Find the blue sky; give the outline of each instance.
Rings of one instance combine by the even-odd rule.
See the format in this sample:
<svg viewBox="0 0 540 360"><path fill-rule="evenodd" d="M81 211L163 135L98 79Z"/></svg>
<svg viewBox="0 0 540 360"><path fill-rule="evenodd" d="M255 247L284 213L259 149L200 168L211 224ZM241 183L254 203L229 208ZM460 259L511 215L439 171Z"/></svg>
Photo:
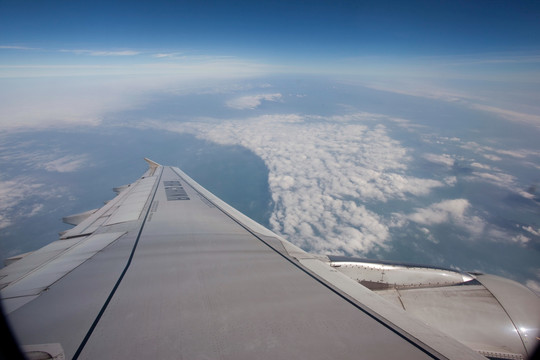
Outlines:
<svg viewBox="0 0 540 360"><path fill-rule="evenodd" d="M128 76L130 81L116 81L117 94L138 88L152 91L175 78L180 80L239 78L291 73L339 76L343 79L380 90L467 103L510 118L540 123L540 107L537 100L540 94L540 2L536 1L280 1L48 1L2 0L0 4L0 78L16 78L61 77L63 82L76 76L94 76L93 80L77 81L75 85L48 82L46 94L35 94L34 99L43 100L47 96L59 98L65 95L77 98L92 96L87 91L99 76ZM20 98L25 97L32 103L24 108L37 106L31 95L40 85L6 82L0 94L1 115L11 118L20 117ZM70 90L85 83L85 94ZM95 93L99 98L103 92L96 87Z"/></svg>
<svg viewBox="0 0 540 360"><path fill-rule="evenodd" d="M323 63L330 60L363 56L447 56L489 54L529 54L540 50L540 3L532 1L369 1L163 1L147 2L117 1L49 1L3 0L0 4L0 45L36 49L32 54L13 48L2 48L1 63L35 63L37 56L45 61L70 62L85 61L89 63L101 62L105 59L82 59L93 53L65 53L58 50L88 50L104 54L124 54L123 61L131 54L142 61L143 56L158 53L179 53L191 55L236 56L283 64L294 62Z"/></svg>
<svg viewBox="0 0 540 360"><path fill-rule="evenodd" d="M540 29L540 2L536 1L249 1L50 1L2 0L0 4L0 79L6 79L0 89L0 119L16 119L20 125L37 117L59 117L57 111L45 116L44 105L64 97L87 118L107 108L104 101L115 98L118 104L124 102L120 95L135 101L134 92L151 91L169 86L175 80L179 82L253 77L277 74L305 74L328 75L375 89L408 95L463 102L467 106L485 110L513 120L540 123ZM8 82L7 78L44 78L63 79L48 83ZM81 104L81 99L96 99L96 110L86 111L91 101ZM122 76L113 84L108 84L112 76ZM64 118L81 116L68 111ZM74 78L85 75L85 81Z"/></svg>

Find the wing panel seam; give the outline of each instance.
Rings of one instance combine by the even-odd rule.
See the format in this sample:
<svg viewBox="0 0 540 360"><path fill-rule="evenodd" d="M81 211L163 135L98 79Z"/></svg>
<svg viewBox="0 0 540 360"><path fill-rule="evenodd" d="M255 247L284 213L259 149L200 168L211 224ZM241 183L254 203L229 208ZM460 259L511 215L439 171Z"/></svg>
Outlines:
<svg viewBox="0 0 540 360"><path fill-rule="evenodd" d="M74 360L78 359L84 348L107 308L129 268L131 264L137 247L143 230L149 213L158 190L160 182L163 172L163 168L161 168L161 172L158 179L155 184L155 189L144 218L142 222L134 244L128 260L125 267L106 300L80 345L79 346L72 359Z"/></svg>

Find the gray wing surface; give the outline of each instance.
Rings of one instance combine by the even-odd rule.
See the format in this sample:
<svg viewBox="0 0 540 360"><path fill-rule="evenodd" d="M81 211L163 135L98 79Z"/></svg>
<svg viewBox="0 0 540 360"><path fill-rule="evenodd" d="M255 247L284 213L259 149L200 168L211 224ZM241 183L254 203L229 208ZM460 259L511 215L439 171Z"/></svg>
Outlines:
<svg viewBox="0 0 540 360"><path fill-rule="evenodd" d="M118 196L102 208L76 217L77 226L62 235L61 239L19 260L0 271L3 303L15 335L27 350L47 346L60 347L67 358L96 359L327 359L331 358L400 359L446 358L457 359L483 359L480 355L449 337L413 319L395 306L313 256L296 247L240 213L214 196L177 168L161 166L151 162L151 167L143 177L131 185L122 187Z"/></svg>

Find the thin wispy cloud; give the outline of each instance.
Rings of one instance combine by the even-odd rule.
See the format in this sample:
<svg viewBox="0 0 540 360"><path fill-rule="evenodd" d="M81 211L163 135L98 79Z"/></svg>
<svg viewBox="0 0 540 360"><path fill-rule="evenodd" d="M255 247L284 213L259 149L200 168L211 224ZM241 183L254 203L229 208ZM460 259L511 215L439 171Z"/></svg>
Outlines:
<svg viewBox="0 0 540 360"><path fill-rule="evenodd" d="M476 162L472 162L474 163L471 163L471 167L473 167L484 170L492 170L493 168L491 166L484 164Z"/></svg>
<svg viewBox="0 0 540 360"><path fill-rule="evenodd" d="M422 157L430 162L442 165L447 167L451 167L455 164L455 160L451 155L447 154L440 154L442 155L428 153L430 154L426 154Z"/></svg>
<svg viewBox="0 0 540 360"><path fill-rule="evenodd" d="M526 281L526 286L530 289L534 291L539 297L540 295L540 281L530 279Z"/></svg>
<svg viewBox="0 0 540 360"><path fill-rule="evenodd" d="M535 236L540 237L540 228L538 228L536 229L529 225L530 226L522 226L522 229L526 231Z"/></svg>
<svg viewBox="0 0 540 360"><path fill-rule="evenodd" d="M157 58L169 58L174 56L174 54L170 53L160 53L152 55L152 57Z"/></svg>
<svg viewBox="0 0 540 360"><path fill-rule="evenodd" d="M80 169L84 166L90 166L92 165L88 155L84 154L74 154L72 153L66 154L66 151L62 151L57 149L39 150L34 149L31 143L29 144L24 143L20 144L15 144L11 143L4 146L0 146L0 161L7 163L16 163L31 169L43 169L50 172L66 173L70 172L74 172Z"/></svg>
<svg viewBox="0 0 540 360"><path fill-rule="evenodd" d="M365 83L364 86L377 90L386 91L400 94L426 98L451 102L458 102L470 108L490 113L508 120L536 125L540 127L540 115L521 112L483 104L487 99L465 93L461 93L440 88L431 87L423 88L417 86L410 88L398 84L395 88L388 84L384 85L376 83Z"/></svg>
<svg viewBox="0 0 540 360"><path fill-rule="evenodd" d="M47 49L23 46L7 45L0 45L0 49L11 50L41 50L46 51L52 53L71 53L79 55L100 56L133 56L141 54L144 54L144 52L135 50L128 49L120 50L104 50L82 49L57 49L51 48Z"/></svg>
<svg viewBox="0 0 540 360"><path fill-rule="evenodd" d="M59 172L59 173L74 172L78 170L87 164L88 160L86 156L82 155L67 155L60 158L41 163L40 166L48 171Z"/></svg>
<svg viewBox="0 0 540 360"><path fill-rule="evenodd" d="M82 125L93 126L101 124L106 113L140 108L153 99L149 94L173 91L178 92L196 92L207 87L209 82L215 83L221 80L239 80L264 75L270 70L263 64L254 63L239 59L226 59L220 57L203 61L186 61L180 64L165 63L138 64L129 66L111 65L44 66L32 65L0 66L0 77L17 83L17 86L5 86L0 89L0 130L29 128L40 129L61 126ZM26 77L26 82L17 82L17 77ZM84 82L80 81L80 76L86 76ZM57 78L52 82L47 81L51 77Z"/></svg>
<svg viewBox="0 0 540 360"><path fill-rule="evenodd" d="M35 215L41 209L40 204L33 203L29 204L33 198L40 194L43 184L37 183L32 178L20 176L10 180L0 180L0 197L2 200L0 203L0 229L7 227L13 224L14 218L21 217L27 217Z"/></svg>
<svg viewBox="0 0 540 360"><path fill-rule="evenodd" d="M139 76L153 75L165 77L169 83L174 80L183 81L187 79L200 78L217 80L266 75L276 71L277 67L269 64L232 56L212 55L178 55L170 56L163 54L158 58L142 51L131 50L113 51L79 50L58 50L58 52L81 55L81 60L86 56L100 59L100 61L85 63L71 59L62 59L55 63L34 61L30 64L17 62L0 64L0 78L13 78L22 77L29 78L44 77L91 76L113 76L122 75ZM136 58L138 63L119 63L117 58ZM140 80L148 81L148 77Z"/></svg>
<svg viewBox="0 0 540 360"><path fill-rule="evenodd" d="M4 45L0 45L0 49L13 50L39 50L41 49L30 47L22 46Z"/></svg>
<svg viewBox="0 0 540 360"><path fill-rule="evenodd" d="M540 54L485 54L482 56L477 55L475 56L457 56L445 58L452 61L442 62L441 66L461 66L489 64L540 64Z"/></svg>
<svg viewBox="0 0 540 360"><path fill-rule="evenodd" d="M80 55L101 56L133 56L141 54L141 52L132 50L125 50L109 51L97 50L75 49L63 49L59 52L72 53Z"/></svg>
<svg viewBox="0 0 540 360"><path fill-rule="evenodd" d="M540 127L540 115L531 114L499 108L497 107L480 104L470 104L470 107L476 109L492 113L511 121L517 121L525 123L534 124Z"/></svg>
<svg viewBox="0 0 540 360"><path fill-rule="evenodd" d="M495 148L491 146L481 145L478 143L473 141L470 141L459 144L462 148L473 151L483 156L488 155L493 155L498 158L492 160L498 161L502 160L498 155L507 157L511 157L517 159L524 159L530 156L540 157L540 152L528 149L517 149L511 150L499 148Z"/></svg>
<svg viewBox="0 0 540 360"><path fill-rule="evenodd" d="M0 174L0 229L5 228L25 219L38 215L47 209L47 203L52 199L66 196L71 192L58 182L48 180L48 176L14 175L10 171ZM17 164L17 168L24 169L24 172L35 174L37 170L41 174L45 172L62 174L76 172L84 166L89 167L93 165L86 154L73 154L71 150L67 150L49 146L45 149L36 149L36 141L21 142L9 140L9 135L4 134L0 141L0 164Z"/></svg>
<svg viewBox="0 0 540 360"><path fill-rule="evenodd" d="M241 110L246 109L254 109L260 106L263 101L275 102L279 101L283 96L279 93L272 94L266 94L252 95L244 96L227 101L226 104L228 107Z"/></svg>
<svg viewBox="0 0 540 360"><path fill-rule="evenodd" d="M536 54L491 56L490 53L471 57L436 57L405 58L401 64L390 58L372 59L358 59L359 69L371 69L356 81L350 75L344 82L352 82L373 89L405 95L456 103L474 110L482 111L507 120L540 126L540 109L537 102L530 100L540 95L540 71L537 67L540 63L540 55Z"/></svg>
<svg viewBox="0 0 540 360"><path fill-rule="evenodd" d="M184 53L180 52L162 52L160 53L156 53L150 56L154 57L152 58L167 59L172 59L185 58L186 56Z"/></svg>

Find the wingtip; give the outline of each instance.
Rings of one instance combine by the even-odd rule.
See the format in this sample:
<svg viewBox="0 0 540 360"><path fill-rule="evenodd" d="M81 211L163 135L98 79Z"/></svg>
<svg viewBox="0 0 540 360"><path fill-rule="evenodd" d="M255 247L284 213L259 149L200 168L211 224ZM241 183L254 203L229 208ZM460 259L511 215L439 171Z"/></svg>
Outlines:
<svg viewBox="0 0 540 360"><path fill-rule="evenodd" d="M160 166L161 166L161 165L153 161L148 158L145 157L144 160L149 164L150 168L156 168Z"/></svg>
<svg viewBox="0 0 540 360"><path fill-rule="evenodd" d="M153 176L157 168L161 165L147 158L144 158L144 159L149 165L149 169L146 174L146 176Z"/></svg>

